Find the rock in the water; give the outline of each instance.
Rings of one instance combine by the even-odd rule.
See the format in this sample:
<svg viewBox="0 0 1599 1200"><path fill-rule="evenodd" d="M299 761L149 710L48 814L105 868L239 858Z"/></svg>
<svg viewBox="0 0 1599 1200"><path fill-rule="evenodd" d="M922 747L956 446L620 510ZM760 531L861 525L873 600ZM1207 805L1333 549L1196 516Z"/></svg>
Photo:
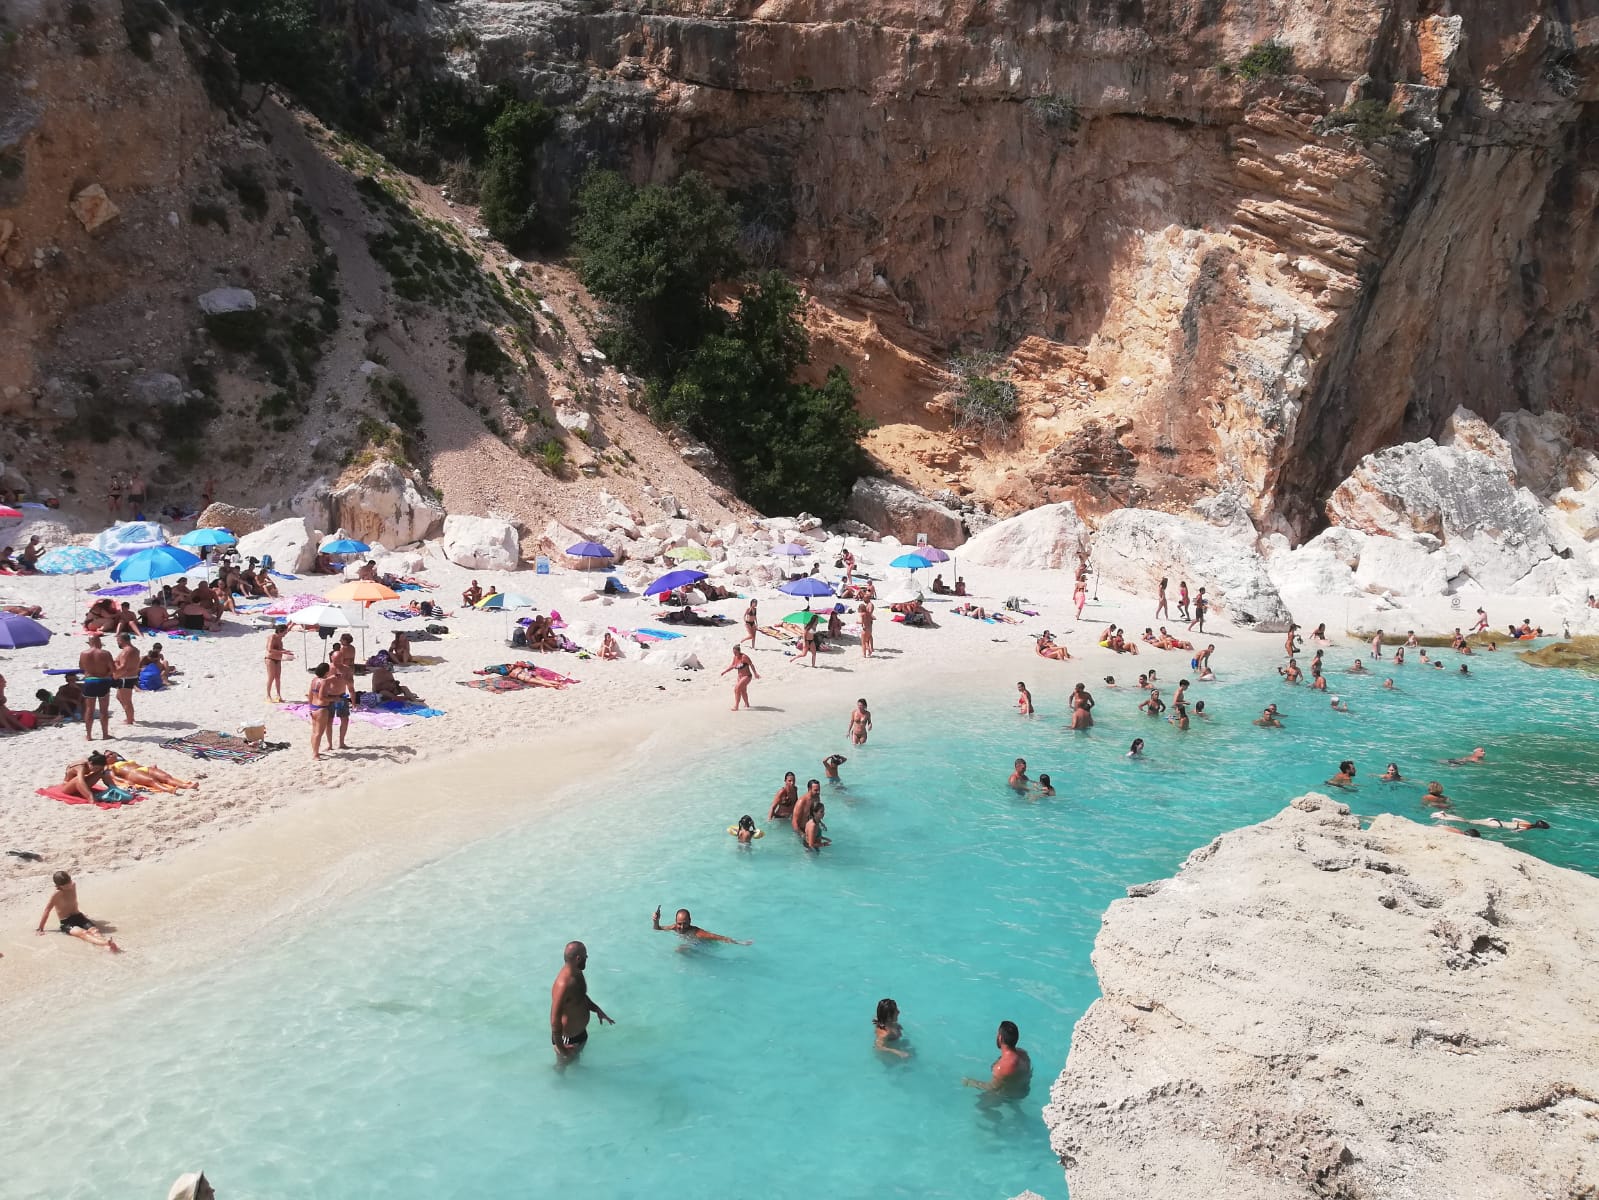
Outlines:
<svg viewBox="0 0 1599 1200"><path fill-rule="evenodd" d="M1018 569L1076 569L1079 553L1088 547L1091 532L1078 516L1074 504L1070 501L1041 506L995 523L974 537L962 547L960 558L966 563L984 567Z"/></svg>
<svg viewBox="0 0 1599 1200"><path fill-rule="evenodd" d="M237 547L238 553L245 557L263 558L270 556L276 569L291 574L298 574L309 570L314 562L318 539L317 532L303 516L295 516L279 520L247 534L241 535Z"/></svg>
<svg viewBox="0 0 1599 1200"><path fill-rule="evenodd" d="M196 523L196 528L215 528L226 529L240 538L265 528L258 511L218 502L210 505L198 516Z"/></svg>
<svg viewBox="0 0 1599 1200"><path fill-rule="evenodd" d="M372 465L358 481L334 491L329 498L333 526L345 529L349 536L368 543L380 543L393 547L419 542L435 534L442 525L445 515L444 507L422 495L411 478L391 461L379 460Z"/></svg>
<svg viewBox="0 0 1599 1200"><path fill-rule="evenodd" d="M511 571L516 569L520 555L520 538L515 526L505 521L492 518L452 514L444 518L441 543L445 557L457 565L470 569Z"/></svg>
<svg viewBox="0 0 1599 1200"><path fill-rule="evenodd" d="M199 297L199 306L207 315L253 310L258 306L253 292L247 289L231 287L223 287L208 291Z"/></svg>
<svg viewBox="0 0 1599 1200"><path fill-rule="evenodd" d="M120 215L120 209L111 200L102 185L95 183L82 188L74 195L70 203L70 209L86 231L93 232Z"/></svg>
<svg viewBox="0 0 1599 1200"><path fill-rule="evenodd" d="M1264 630L1285 629L1291 618L1259 552L1240 535L1191 518L1151 510L1123 509L1107 515L1093 535L1093 564L1106 584L1151 595L1160 577L1169 576L1172 596L1179 580L1186 580L1194 593L1203 585L1218 617Z"/></svg>
<svg viewBox="0 0 1599 1200"><path fill-rule="evenodd" d="M1310 1197L1462 1197L1503 1200L1591 1195L1599 1173L1593 1131L1599 1119L1599 950L1590 923L1599 906L1599 880L1439 826L1382 814L1365 831L1346 806L1312 794L1264 823L1229 833L1189 857L1172 884L1110 905L1092 953L1103 994L1076 1025L1070 1055L1043 1114L1075 1200L1303 1200Z"/></svg>
<svg viewBox="0 0 1599 1200"><path fill-rule="evenodd" d="M846 512L849 518L909 544L914 543L918 534L925 534L930 545L944 549L952 549L966 542L966 530L961 514L908 488L882 477L868 476L856 481L846 506Z"/></svg>

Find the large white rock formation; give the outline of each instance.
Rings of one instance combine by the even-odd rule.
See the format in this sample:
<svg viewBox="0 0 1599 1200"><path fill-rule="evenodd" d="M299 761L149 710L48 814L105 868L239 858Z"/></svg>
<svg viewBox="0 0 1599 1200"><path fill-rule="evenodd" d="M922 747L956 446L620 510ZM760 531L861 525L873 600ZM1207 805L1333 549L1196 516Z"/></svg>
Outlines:
<svg viewBox="0 0 1599 1200"><path fill-rule="evenodd" d="M342 528L353 538L372 544L396 547L419 542L438 533L446 514L442 506L421 494L412 479L391 461L379 460L372 465L359 480L333 491L329 497L330 528Z"/></svg>
<svg viewBox="0 0 1599 1200"><path fill-rule="evenodd" d="M288 573L296 574L309 570L313 564L318 537L317 532L304 517L296 516L282 519L240 538L236 548L242 556L261 558L271 555L275 569Z"/></svg>
<svg viewBox="0 0 1599 1200"><path fill-rule="evenodd" d="M959 559L972 565L1001 569L1075 569L1080 551L1089 545L1090 530L1078 516L1073 502L1062 502L1042 506L1000 521L979 533L961 547Z"/></svg>
<svg viewBox="0 0 1599 1200"><path fill-rule="evenodd" d="M1106 584L1151 596L1160 576L1168 576L1173 598L1179 579L1186 579L1192 591L1203 585L1215 609L1215 618L1265 629L1285 628L1290 617L1259 553L1248 538L1193 518L1149 510L1125 509L1110 513L1101 522L1093 540L1093 563Z"/></svg>
<svg viewBox="0 0 1599 1200"><path fill-rule="evenodd" d="M1135 887L1108 909L1092 955L1103 993L1076 1026L1070 1055L1043 1114L1075 1200L1307 1200L1311 1197L1536 1200L1593 1196L1599 1188L1599 973L1599 880L1531 858L1510 847L1385 814L1365 830L1344 804L1311 794L1262 824L1231 832L1192 854L1174 879Z"/></svg>
<svg viewBox="0 0 1599 1200"><path fill-rule="evenodd" d="M505 521L492 518L451 514L444 519L441 543L445 557L457 565L470 569L511 571L516 569L520 554L520 539L515 526Z"/></svg>

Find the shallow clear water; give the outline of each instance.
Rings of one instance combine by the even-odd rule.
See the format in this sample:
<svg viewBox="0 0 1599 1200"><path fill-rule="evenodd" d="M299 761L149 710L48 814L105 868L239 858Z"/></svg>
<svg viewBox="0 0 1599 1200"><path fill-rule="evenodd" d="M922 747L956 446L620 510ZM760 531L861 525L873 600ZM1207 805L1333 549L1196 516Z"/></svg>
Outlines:
<svg viewBox="0 0 1599 1200"><path fill-rule="evenodd" d="M1422 817L1419 785L1372 782L1389 758L1416 779L1440 778L1464 815L1544 815L1554 829L1520 836L1516 844L1562 865L1599 870L1599 745L1590 734L1596 683L1579 675L1523 667L1506 654L1473 659L1474 680L1405 666L1397 694L1371 680L1333 676L1354 714L1332 714L1325 698L1263 678L1196 687L1216 716L1185 734L1135 713L1135 693L1097 688L1099 725L1086 737L1063 730L1062 704L1076 665L1029 664L1040 717L1019 719L1005 694L947 698L917 712L879 707L872 744L857 752L843 745L847 697L828 723L568 800L565 811L418 869L333 917L199 977L111 1005L89 1028L7 1030L0 1091L0 1195L60 1200L158 1195L181 1170L204 1164L226 1199L582 1195L601 1197L810 1196L1007 1197L1029 1186L1055 1200L1066 1193L1037 1112L1067 1052L1072 1024L1097 994L1088 954L1103 910L1128 884L1170 874L1188 852L1224 830L1269 816L1352 756L1362 772L1354 809ZM832 750L850 754L844 790L823 789L834 846L808 857L780 827L745 852L721 831L743 811L761 817L785 767L806 779ZM619 1024L597 1029L579 1066L557 1075L547 1037L549 987L569 937L589 942L591 992ZM1018 1021L1039 1076L1025 1103L984 1110L960 1077L986 1074L998 1020ZM654 905L692 907L697 922L756 944L689 948L648 926ZM914 1059L882 1062L871 1051L870 1014L885 994L899 1000ZM1057 799L1025 802L1004 786L1016 754L1055 777ZM1290 728L1266 732L1248 724L1268 699L1281 705ZM1450 769L1439 759L1487 745L1487 765ZM1182 660L1147 654L1126 668L1156 666L1174 683ZM1145 761L1121 757L1133 735L1150 742Z"/></svg>

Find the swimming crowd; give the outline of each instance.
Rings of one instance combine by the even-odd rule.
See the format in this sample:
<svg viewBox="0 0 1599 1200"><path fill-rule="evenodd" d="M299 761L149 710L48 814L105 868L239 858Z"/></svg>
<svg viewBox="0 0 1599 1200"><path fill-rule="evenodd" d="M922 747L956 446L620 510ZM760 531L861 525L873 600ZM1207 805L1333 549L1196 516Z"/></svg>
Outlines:
<svg viewBox="0 0 1599 1200"><path fill-rule="evenodd" d="M563 964L552 986L550 1020L551 1040L559 1070L575 1061L588 1041L591 1016L602 1025L616 1023L588 994L585 970L589 954L583 941L570 941L564 948ZM825 834L825 804L821 797L821 781L812 777L800 793L796 773L788 771L769 806L765 823L787 822L806 852L818 853L832 841ZM994 1037L998 1053L987 1079L964 1077L962 1085L984 1091L986 1100L1003 1101L1025 1098L1031 1088L1032 1064L1028 1052L1019 1046L1020 1032L1014 1021L1001 1021ZM892 997L879 999L871 1022L874 1049L886 1056L902 1059L912 1057L897 1002ZM670 924L661 924L662 909L658 905L651 917L652 929L676 934L691 941L752 945L696 925L688 908L677 909ZM867 698L859 698L848 716L846 732L853 746L865 746L874 725ZM746 850L766 834L751 814L744 814L727 831ZM849 761L845 755L834 753L821 760L823 776L836 787L843 787L840 768Z"/></svg>

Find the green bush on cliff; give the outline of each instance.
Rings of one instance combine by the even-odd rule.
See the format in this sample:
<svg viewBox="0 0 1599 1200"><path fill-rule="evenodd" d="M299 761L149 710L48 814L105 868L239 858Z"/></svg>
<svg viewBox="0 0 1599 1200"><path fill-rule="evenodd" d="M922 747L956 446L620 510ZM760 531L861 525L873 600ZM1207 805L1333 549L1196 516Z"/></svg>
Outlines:
<svg viewBox="0 0 1599 1200"><path fill-rule="evenodd" d="M1399 115L1390 105L1376 99L1363 99L1329 113L1319 121L1321 130L1339 130L1348 133L1367 146L1399 133L1403 127Z"/></svg>
<svg viewBox="0 0 1599 1200"><path fill-rule="evenodd" d="M540 220L533 189L533 173L539 148L554 127L555 115L538 102L513 102L507 105L486 131L487 159L479 179L480 213L486 229L514 251L527 248L539 232Z"/></svg>
<svg viewBox="0 0 1599 1200"><path fill-rule="evenodd" d="M1291 73L1293 69L1293 53L1291 47L1274 40L1254 44L1235 66L1238 74L1251 81L1272 76L1283 76Z"/></svg>
<svg viewBox="0 0 1599 1200"><path fill-rule="evenodd" d="M320 24L315 0L182 0L180 6L186 18L213 38L233 56L233 64L242 80L254 83L280 85L317 110L326 112L331 106L338 77L330 42Z"/></svg>
<svg viewBox="0 0 1599 1200"><path fill-rule="evenodd" d="M713 301L713 291L738 282L746 269L737 248L741 225L734 207L697 175L686 175L672 184L636 188L612 173L591 175L578 197L579 215L574 230L582 280L607 307L607 327L601 344L618 364L645 377L652 416L679 425L706 442L725 462L741 495L765 512L807 510L828 519L838 514L863 466L859 440L867 425L856 411L854 390L845 371L835 366L819 387L795 381L809 357L809 339L801 320L804 298L782 273L768 270L737 291L737 309L730 313Z"/></svg>
<svg viewBox="0 0 1599 1200"><path fill-rule="evenodd" d="M957 387L952 401L954 409L953 427L959 431L973 431L985 436L1003 439L1008 436L1019 412L1019 394L1015 384L1003 375L999 356L986 353L959 356L951 362L950 367L957 380Z"/></svg>

